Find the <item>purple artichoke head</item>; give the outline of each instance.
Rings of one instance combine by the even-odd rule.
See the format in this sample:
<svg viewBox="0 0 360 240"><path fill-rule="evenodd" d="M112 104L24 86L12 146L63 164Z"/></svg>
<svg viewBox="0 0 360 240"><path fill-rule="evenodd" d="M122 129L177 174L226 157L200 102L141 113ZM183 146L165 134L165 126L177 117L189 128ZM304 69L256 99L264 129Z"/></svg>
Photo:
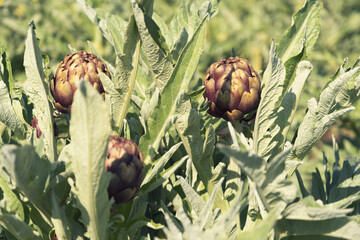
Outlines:
<svg viewBox="0 0 360 240"><path fill-rule="evenodd" d="M259 76L249 62L245 59L237 57L231 57L214 63L207 70L204 84L205 86L205 91L203 95L206 101L210 102L210 106L207 112L212 116L224 118L226 120L231 121L242 120L246 114L256 109L260 101L261 85Z"/></svg>
<svg viewBox="0 0 360 240"><path fill-rule="evenodd" d="M108 193L110 198L114 197L116 204L123 203L129 201L134 198L144 178L144 174L143 159L142 155L137 145L132 141L122 137L110 136L107 151L107 156L105 164L105 170L113 175L112 176L108 188Z"/></svg>
<svg viewBox="0 0 360 240"><path fill-rule="evenodd" d="M85 51L80 51L66 55L64 59L60 64L56 71L55 76L51 79L50 83L50 87L51 93L54 98L54 105L57 110L63 113L70 113L74 94L77 88L75 83L80 80L84 79L92 84L92 85L98 92L104 96L104 91L99 75L100 72L102 72L110 78L110 75L106 66L96 55L89 53Z"/></svg>

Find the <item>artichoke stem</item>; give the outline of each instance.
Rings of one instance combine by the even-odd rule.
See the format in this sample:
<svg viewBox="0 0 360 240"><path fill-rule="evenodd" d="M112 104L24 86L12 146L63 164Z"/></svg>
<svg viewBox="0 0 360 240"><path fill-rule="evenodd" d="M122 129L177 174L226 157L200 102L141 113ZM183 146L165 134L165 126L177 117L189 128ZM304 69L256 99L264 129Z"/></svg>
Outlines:
<svg viewBox="0 0 360 240"><path fill-rule="evenodd" d="M231 121L232 125L236 131L236 132L240 134L241 132L242 134L243 128L243 124L242 120L241 122L237 120L233 121Z"/></svg>

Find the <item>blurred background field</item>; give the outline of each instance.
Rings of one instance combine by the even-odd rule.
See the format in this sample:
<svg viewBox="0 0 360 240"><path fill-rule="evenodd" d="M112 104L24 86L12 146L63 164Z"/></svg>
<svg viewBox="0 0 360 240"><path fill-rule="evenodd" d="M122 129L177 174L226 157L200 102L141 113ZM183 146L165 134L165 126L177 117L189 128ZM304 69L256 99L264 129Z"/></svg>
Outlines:
<svg viewBox="0 0 360 240"><path fill-rule="evenodd" d="M53 72L59 63L70 51L68 45L78 50L82 49L89 50L87 41L91 41L102 57L110 62L114 62L115 57L112 48L102 36L100 32L90 21L75 0L0 0L0 41L7 50L7 55L11 59L14 77L20 86L25 79L23 64L24 43L30 20L34 19L41 50L50 57L50 68ZM233 48L239 56L249 59L257 71L262 72L267 66L269 48L273 38L276 43L280 38L282 33L290 26L292 14L302 7L304 0L246 0L221 0L219 14L208 25L206 49L203 54L194 79L203 78L207 67L213 62L230 56ZM325 0L323 4L323 9L321 15L321 33L312 53L309 53L309 59L315 67L309 79L294 121L297 125L305 114L307 100L311 97L317 98L329 77L334 74L346 58L348 58L348 66L353 65L360 55L360 5L359 0ZM323 150L331 163L334 159L331 138L333 133L340 148L340 156L342 160L349 156L360 157L360 106L358 102L357 109L337 122L311 152L300 169L304 173L308 173L304 180L311 185L311 173L315 167L320 167L321 173ZM90 6L101 8L127 19L131 13L130 0L90 0ZM182 0L155 0L154 11L169 23L172 17ZM291 140L293 132L288 139Z"/></svg>

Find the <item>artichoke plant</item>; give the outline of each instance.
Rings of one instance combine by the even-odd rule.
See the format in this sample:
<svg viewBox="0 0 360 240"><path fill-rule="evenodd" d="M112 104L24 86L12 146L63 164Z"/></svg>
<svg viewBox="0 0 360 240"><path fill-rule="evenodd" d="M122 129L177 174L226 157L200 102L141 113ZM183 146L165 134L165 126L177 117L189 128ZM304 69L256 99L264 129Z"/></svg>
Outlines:
<svg viewBox="0 0 360 240"><path fill-rule="evenodd" d="M80 51L70 54L66 55L64 59L60 64L56 71L55 76L51 78L50 85L50 89L52 94L54 98L54 105L57 110L63 113L68 113L71 111L71 107L73 100L74 93L77 89L75 83L81 79L84 79L92 84L92 85L98 92L104 96L104 90L98 73L102 72L110 78L109 72L105 64L95 55L91 53L87 53L86 51Z"/></svg>
<svg viewBox="0 0 360 240"><path fill-rule="evenodd" d="M261 85L260 78L250 63L245 59L237 57L230 57L214 63L207 70L204 84L205 86L205 91L203 95L206 101L210 102L210 106L207 112L212 116L224 118L226 120L230 121L243 120L244 115L256 109L260 101Z"/></svg>
<svg viewBox="0 0 360 240"><path fill-rule="evenodd" d="M110 198L114 197L116 204L127 202L133 198L137 192L144 178L143 157L137 145L132 141L122 137L110 136L107 151L107 156L105 164L105 170L113 175L112 176L108 188L108 193Z"/></svg>

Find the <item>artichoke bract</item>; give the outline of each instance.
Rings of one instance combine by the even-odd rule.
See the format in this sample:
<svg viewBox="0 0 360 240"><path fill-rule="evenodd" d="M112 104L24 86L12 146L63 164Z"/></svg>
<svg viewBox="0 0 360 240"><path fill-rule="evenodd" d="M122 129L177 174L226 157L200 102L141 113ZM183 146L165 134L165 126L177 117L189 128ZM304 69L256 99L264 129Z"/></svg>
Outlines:
<svg viewBox="0 0 360 240"><path fill-rule="evenodd" d="M260 101L261 85L259 76L249 62L245 59L237 57L231 57L214 63L208 68L204 82L205 88L204 97L210 104L208 111L210 115L223 118L226 120L231 121L242 120L246 114L256 109Z"/></svg>
<svg viewBox="0 0 360 240"><path fill-rule="evenodd" d="M102 72L110 78L109 72L105 64L96 55L89 53L85 51L80 51L66 55L64 59L60 64L56 71L55 76L51 79L50 83L50 87L51 93L54 99L54 105L57 110L63 113L70 113L74 94L77 88L75 83L80 80L84 79L92 84L92 85L98 92L104 96L105 92L98 73Z"/></svg>
<svg viewBox="0 0 360 240"><path fill-rule="evenodd" d="M105 164L105 170L111 173L111 179L108 188L108 193L110 198L114 197L116 204L123 203L129 201L134 198L144 178L143 156L138 147L134 142L123 137L110 136L107 151L107 156Z"/></svg>

